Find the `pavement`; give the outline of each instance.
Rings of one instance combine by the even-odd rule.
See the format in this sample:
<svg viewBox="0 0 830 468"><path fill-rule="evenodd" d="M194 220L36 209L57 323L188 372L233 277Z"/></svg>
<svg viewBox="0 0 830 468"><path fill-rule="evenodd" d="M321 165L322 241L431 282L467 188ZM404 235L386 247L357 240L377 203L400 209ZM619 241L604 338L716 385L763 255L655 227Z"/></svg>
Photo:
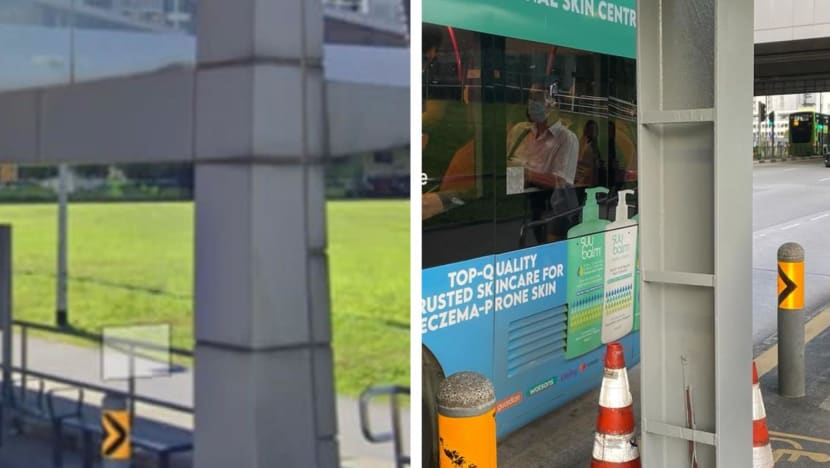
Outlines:
<svg viewBox="0 0 830 468"><path fill-rule="evenodd" d="M99 349L29 336L28 369L61 376L107 388L126 390L126 383L101 380L101 361ZM388 468L393 466L393 449L391 443L369 444L361 434L358 402L351 398L339 396L337 400L337 413L341 454L341 465L345 468ZM48 437L41 433L30 436L11 435L6 426L4 443L0 450L0 468L35 468L51 466ZM137 382L137 394L189 407L193 406L193 375L191 369L177 366L177 371L166 377L143 378ZM192 431L193 419L189 414L138 404L135 414L148 424L152 424L152 430L173 432ZM375 432L389 431L391 417L389 405L379 403L371 405L370 412L371 425ZM404 409L401 422L404 431L405 451L409 454L409 409ZM85 402L91 405L90 411L96 411L103 395L93 392L86 392ZM178 457L175 467L193 466L189 456ZM75 455L70 455L66 467L80 466ZM15 351L15 365L19 366L20 353ZM19 336L15 336L15 348L20 349Z"/></svg>
<svg viewBox="0 0 830 468"><path fill-rule="evenodd" d="M780 468L818 467L830 465L830 329L826 329L805 346L805 396L801 398L786 398L778 395L778 367L774 368L760 379L761 386L767 413L767 418L776 466Z"/></svg>
<svg viewBox="0 0 830 468"><path fill-rule="evenodd" d="M598 411L599 388L588 393L565 406L546 415L499 441L498 448L498 468L586 468L590 463ZM634 401L635 421L639 421L639 412L640 378L639 365L629 369L629 383Z"/></svg>
<svg viewBox="0 0 830 468"><path fill-rule="evenodd" d="M778 394L777 349L775 345L756 357L773 453L777 468L815 468L830 465L830 306L820 312L806 325L805 368L805 396L801 398L785 398ZM567 468L587 466L591 458L598 405L598 388L556 411L550 413L498 442L499 468ZM630 387L634 402L635 421L640 421L640 367L636 366L629 370Z"/></svg>
<svg viewBox="0 0 830 468"><path fill-rule="evenodd" d="M756 165L753 172L753 353L758 367L776 468L830 466L830 253L825 240L830 228L830 171L818 158ZM598 407L598 388L498 441L499 468L557 468L586 467L590 462ZM793 399L778 396L777 329L777 248L785 242L799 242L805 249L805 330L806 397ZM628 370L636 420L639 427L640 383L639 365Z"/></svg>

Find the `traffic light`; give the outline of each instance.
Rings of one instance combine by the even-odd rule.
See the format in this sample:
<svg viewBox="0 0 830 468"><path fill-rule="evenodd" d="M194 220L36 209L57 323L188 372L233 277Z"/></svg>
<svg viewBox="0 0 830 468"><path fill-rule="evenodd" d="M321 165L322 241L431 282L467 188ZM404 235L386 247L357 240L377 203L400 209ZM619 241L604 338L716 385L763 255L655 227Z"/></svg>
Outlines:
<svg viewBox="0 0 830 468"><path fill-rule="evenodd" d="M775 121L775 111L771 111L768 116L770 126L773 126Z"/></svg>
<svg viewBox="0 0 830 468"><path fill-rule="evenodd" d="M758 104L758 120L759 124L763 123L766 119L766 106L764 103L760 102Z"/></svg>

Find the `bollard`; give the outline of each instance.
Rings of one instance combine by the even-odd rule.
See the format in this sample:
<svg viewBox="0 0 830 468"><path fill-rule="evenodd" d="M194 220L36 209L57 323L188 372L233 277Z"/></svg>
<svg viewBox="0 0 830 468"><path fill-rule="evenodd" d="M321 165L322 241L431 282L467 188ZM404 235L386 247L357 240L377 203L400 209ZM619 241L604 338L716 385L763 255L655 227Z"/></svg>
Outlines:
<svg viewBox="0 0 830 468"><path fill-rule="evenodd" d="M126 398L109 394L104 397L102 404L102 426L103 432L101 452L103 468L128 468L130 464L131 453L130 434L131 425Z"/></svg>
<svg viewBox="0 0 830 468"><path fill-rule="evenodd" d="M805 346L804 313L804 250L798 243L785 243L778 249L778 376L779 392L781 396L793 398L805 396L805 367L804 350Z"/></svg>
<svg viewBox="0 0 830 468"><path fill-rule="evenodd" d="M497 456L495 413L495 393L493 385L485 376L474 372L460 372L450 376L440 384L437 396L438 404L439 468L456 468L460 466L475 466L483 468L495 468Z"/></svg>

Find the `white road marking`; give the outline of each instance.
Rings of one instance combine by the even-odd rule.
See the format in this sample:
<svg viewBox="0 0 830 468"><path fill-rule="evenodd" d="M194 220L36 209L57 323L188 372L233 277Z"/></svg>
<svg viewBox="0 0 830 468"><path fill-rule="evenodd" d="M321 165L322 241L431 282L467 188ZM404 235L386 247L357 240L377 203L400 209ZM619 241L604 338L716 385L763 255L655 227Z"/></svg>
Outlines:
<svg viewBox="0 0 830 468"><path fill-rule="evenodd" d="M794 228L798 226L800 226L801 223L794 223L796 224L789 225L782 228L780 229L783 231L788 230Z"/></svg>
<svg viewBox="0 0 830 468"><path fill-rule="evenodd" d="M830 216L830 214L826 213L824 214L810 219L810 221L814 221Z"/></svg>
<svg viewBox="0 0 830 468"><path fill-rule="evenodd" d="M819 182L822 182L830 180L830 177L826 178L819 179Z"/></svg>

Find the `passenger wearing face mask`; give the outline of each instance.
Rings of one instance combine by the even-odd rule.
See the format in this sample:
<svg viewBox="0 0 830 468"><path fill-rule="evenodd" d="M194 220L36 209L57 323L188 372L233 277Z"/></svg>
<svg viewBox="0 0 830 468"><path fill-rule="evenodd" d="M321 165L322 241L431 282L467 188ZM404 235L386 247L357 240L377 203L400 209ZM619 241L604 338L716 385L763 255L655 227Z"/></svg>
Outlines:
<svg viewBox="0 0 830 468"><path fill-rule="evenodd" d="M562 124L554 96L546 95L541 85L535 84L531 87L527 110L528 121L517 124L509 131L507 145L509 165L523 165L526 190L534 192L528 196L533 221L539 220L546 211L552 212L552 217L579 207L573 183L576 173L579 155L579 141L576 135ZM550 233L544 225L534 229L537 242L542 243L566 238L568 230L574 217L562 215L553 219Z"/></svg>

